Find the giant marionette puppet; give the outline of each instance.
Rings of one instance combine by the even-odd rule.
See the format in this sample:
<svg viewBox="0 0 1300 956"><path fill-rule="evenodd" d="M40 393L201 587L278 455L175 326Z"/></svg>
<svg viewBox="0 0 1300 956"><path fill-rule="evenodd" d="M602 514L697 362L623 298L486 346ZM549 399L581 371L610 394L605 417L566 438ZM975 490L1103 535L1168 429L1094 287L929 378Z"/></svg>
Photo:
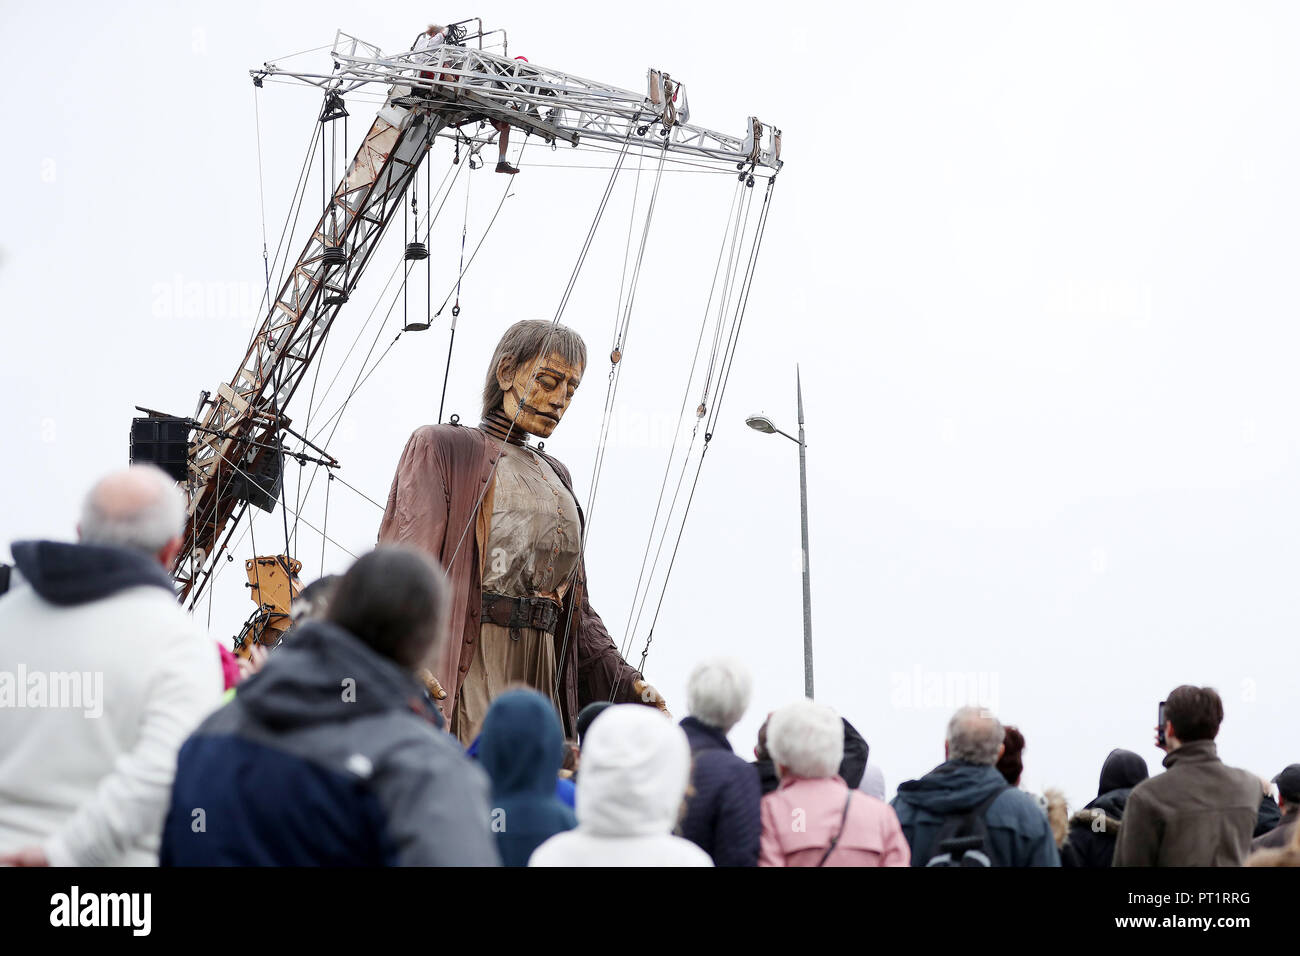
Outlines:
<svg viewBox="0 0 1300 956"><path fill-rule="evenodd" d="M662 699L623 658L588 600L581 550L583 519L567 468L527 440L553 433L577 389L586 361L585 344L574 330L548 321L521 321L508 328L491 359L483 395L483 420L476 428L456 424L423 426L411 436L400 459L379 533L380 544L402 542L423 548L437 558L447 573L452 592L448 636L432 669L445 695L438 703L454 734L464 743L473 740L493 699L510 685L523 681L552 699L570 737L579 708L598 699L663 705Z"/></svg>

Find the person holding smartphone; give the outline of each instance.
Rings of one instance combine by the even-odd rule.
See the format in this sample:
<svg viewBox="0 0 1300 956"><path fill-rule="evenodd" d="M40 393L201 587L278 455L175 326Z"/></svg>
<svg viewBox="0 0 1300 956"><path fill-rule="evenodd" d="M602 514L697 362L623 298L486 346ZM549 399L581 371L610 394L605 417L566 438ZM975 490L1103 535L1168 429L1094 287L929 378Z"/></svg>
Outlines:
<svg viewBox="0 0 1300 956"><path fill-rule="evenodd" d="M1222 700L1214 688L1183 685L1173 689L1158 711L1156 746L1167 752L1163 762L1167 772L1137 784L1128 798L1114 853L1113 866L1241 866L1247 856L1263 791L1261 780L1250 772L1226 766L1217 755L1215 740L1224 715Z"/></svg>

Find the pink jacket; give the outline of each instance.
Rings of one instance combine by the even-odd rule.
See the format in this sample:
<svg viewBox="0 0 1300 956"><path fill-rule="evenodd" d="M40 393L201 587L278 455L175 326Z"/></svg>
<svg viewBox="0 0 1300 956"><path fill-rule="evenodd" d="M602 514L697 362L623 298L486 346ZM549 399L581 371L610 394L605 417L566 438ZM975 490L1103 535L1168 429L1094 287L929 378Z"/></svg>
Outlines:
<svg viewBox="0 0 1300 956"><path fill-rule="evenodd" d="M848 786L837 774L829 778L809 779L784 777L778 789L763 797L761 804L761 831L759 866L817 866L840 828ZM867 866L909 866L910 851L894 810L886 803L855 790L852 794L843 833L835 849L823 865L827 867Z"/></svg>

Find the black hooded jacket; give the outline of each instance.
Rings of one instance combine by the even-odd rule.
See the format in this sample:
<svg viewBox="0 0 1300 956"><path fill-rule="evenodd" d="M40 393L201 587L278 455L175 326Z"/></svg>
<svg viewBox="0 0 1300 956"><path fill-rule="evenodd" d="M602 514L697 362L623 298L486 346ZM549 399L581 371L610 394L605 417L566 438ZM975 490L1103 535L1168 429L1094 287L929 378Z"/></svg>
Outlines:
<svg viewBox="0 0 1300 956"><path fill-rule="evenodd" d="M869 746L862 736L847 719L842 719L844 730L844 748L842 761L838 773L851 789L857 789L865 772L869 754ZM773 762L770 757L756 760L753 764L759 776L761 792L764 796L776 790L781 783Z"/></svg>
<svg viewBox="0 0 1300 956"><path fill-rule="evenodd" d="M1125 806L1132 788L1147 778L1149 773L1145 759L1133 752L1116 748L1108 755L1101 771L1098 796L1071 818L1069 833L1061 852L1062 866L1078 868L1101 868L1110 867Z"/></svg>

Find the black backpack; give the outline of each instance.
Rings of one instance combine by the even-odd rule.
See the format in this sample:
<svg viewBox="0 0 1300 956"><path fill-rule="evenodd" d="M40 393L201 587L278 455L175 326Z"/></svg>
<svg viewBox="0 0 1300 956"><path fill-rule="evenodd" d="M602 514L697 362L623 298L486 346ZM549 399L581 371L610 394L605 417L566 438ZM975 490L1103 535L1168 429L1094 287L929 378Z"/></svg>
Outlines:
<svg viewBox="0 0 1300 956"><path fill-rule="evenodd" d="M989 855L991 849L985 815L993 803L1009 787L1003 786L976 806L966 811L948 815L931 845L931 858L924 864L928 867L991 867L995 865Z"/></svg>

